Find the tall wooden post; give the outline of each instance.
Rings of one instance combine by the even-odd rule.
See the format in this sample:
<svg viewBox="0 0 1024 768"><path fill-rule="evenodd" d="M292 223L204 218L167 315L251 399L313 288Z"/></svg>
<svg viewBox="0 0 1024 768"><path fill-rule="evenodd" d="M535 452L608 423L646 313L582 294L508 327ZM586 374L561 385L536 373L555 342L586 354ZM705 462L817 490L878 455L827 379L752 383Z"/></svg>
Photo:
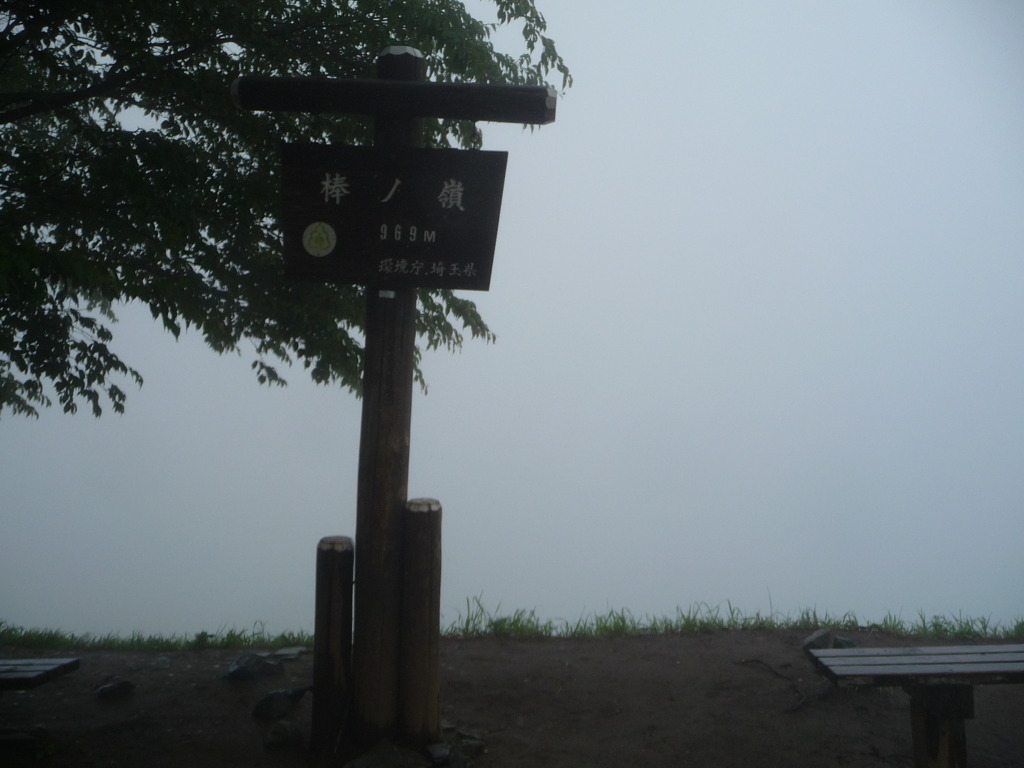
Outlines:
<svg viewBox="0 0 1024 768"><path fill-rule="evenodd" d="M352 734L358 743L367 744L397 735L399 655L404 511L407 497L414 364L416 288L403 287L390 290L368 289L363 388L363 402L357 502L355 613L353 668ZM425 58L413 48L397 47L387 49L378 60L378 78L395 80L425 80ZM423 146L422 120L414 118L376 118L375 141L378 147Z"/></svg>

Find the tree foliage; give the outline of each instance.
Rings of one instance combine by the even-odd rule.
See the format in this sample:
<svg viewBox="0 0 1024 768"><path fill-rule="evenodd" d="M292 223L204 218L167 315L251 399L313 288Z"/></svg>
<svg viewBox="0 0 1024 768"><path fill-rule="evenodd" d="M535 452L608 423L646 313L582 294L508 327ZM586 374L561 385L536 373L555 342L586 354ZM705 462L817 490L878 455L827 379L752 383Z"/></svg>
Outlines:
<svg viewBox="0 0 1024 768"><path fill-rule="evenodd" d="M563 89L571 80L532 0L492 0L493 23L480 22L455 0L0 0L0 409L33 416L55 398L68 413L87 402L97 417L106 403L122 412L126 395L117 383L142 377L111 349L114 309L127 302L142 302L174 336L192 326L218 353L253 346L255 374L261 383L283 383L274 364L300 362L317 382L359 390L364 303L361 287L283 282L279 214L278 146L282 140L361 144L371 141L372 123L368 118L240 111L230 102L230 84L238 75L373 77L377 55L390 44L412 45L425 53L431 80L525 84L545 83L552 75ZM472 302L445 291L423 291L420 298L418 348L460 347L465 333L490 339L492 335ZM480 136L474 124L428 121L429 146L480 146ZM492 32L505 23L522 28L522 55L503 54L491 43Z"/></svg>

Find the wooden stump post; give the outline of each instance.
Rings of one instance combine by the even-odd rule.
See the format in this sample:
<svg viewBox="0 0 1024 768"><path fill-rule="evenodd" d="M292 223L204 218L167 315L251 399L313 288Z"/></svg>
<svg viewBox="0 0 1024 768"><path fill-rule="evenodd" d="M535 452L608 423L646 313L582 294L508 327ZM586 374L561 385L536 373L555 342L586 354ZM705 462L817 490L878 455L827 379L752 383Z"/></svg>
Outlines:
<svg viewBox="0 0 1024 768"><path fill-rule="evenodd" d="M403 742L413 746L420 746L440 740L440 707L439 700L440 678L441 524L443 507L435 499L413 499L407 503L405 526L402 631L400 649L400 723Z"/></svg>
<svg viewBox="0 0 1024 768"><path fill-rule="evenodd" d="M311 747L314 754L324 757L337 753L339 740L343 737L351 687L352 599L354 549L352 538L338 536L321 538L317 548L316 569L313 668L313 695Z"/></svg>

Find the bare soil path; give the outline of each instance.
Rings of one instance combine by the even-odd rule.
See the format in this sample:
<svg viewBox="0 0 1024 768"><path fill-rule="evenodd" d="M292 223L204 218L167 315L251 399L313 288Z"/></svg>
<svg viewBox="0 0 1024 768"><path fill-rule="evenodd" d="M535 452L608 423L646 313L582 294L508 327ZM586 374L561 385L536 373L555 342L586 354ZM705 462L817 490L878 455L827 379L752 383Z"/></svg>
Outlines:
<svg viewBox="0 0 1024 768"><path fill-rule="evenodd" d="M909 701L901 691L836 689L817 675L801 649L803 632L734 630L702 634L570 640L444 640L442 647L442 710L446 722L483 742L485 751L471 760L476 768L679 766L842 766L849 768L911 765ZM0 766L210 768L311 765L305 746L271 752L263 746L270 723L252 717L253 707L269 690L300 687L311 683L311 655L285 662L283 674L233 682L222 677L241 651L206 650L166 653L86 651L58 654L0 647L0 657L80 656L80 670L29 692L7 692L0 696L0 722L44 725L49 735L31 749L3 749ZM989 686L976 689L976 718L967 724L968 754L973 768L1020 768L1024 762L1024 686ZM100 685L121 679L135 684L130 694L105 700L95 694ZM866 633L848 633L860 645L911 645L911 640ZM307 694L290 717L308 740L311 700Z"/></svg>

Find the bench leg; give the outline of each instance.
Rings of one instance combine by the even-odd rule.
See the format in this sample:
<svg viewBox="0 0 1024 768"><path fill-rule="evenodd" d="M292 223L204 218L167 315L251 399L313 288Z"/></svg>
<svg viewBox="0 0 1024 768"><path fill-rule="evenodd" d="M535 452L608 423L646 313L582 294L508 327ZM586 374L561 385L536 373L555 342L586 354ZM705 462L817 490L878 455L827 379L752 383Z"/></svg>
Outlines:
<svg viewBox="0 0 1024 768"><path fill-rule="evenodd" d="M965 719L973 717L973 689L969 686L935 686L910 689L914 764L915 768L965 768L967 764L966 751Z"/></svg>

